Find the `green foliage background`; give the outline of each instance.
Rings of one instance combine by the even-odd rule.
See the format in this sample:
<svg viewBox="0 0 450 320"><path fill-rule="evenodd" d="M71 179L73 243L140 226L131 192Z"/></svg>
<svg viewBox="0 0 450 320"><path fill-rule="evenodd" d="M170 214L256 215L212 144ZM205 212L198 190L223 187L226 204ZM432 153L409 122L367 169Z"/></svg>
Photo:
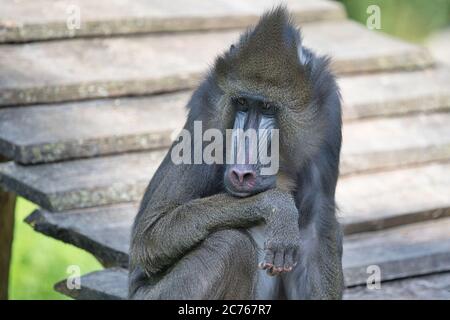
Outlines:
<svg viewBox="0 0 450 320"><path fill-rule="evenodd" d="M68 277L67 268L71 265L79 265L82 274L101 269L101 266L96 259L84 251L73 246L65 244L36 232L28 225L22 221L37 207L34 204L22 198L18 198L16 206L15 229L10 279L9 299L68 299L52 289L55 283Z"/></svg>
<svg viewBox="0 0 450 320"><path fill-rule="evenodd" d="M10 283L10 299L62 299L66 298L53 290L54 283L67 277L66 269L70 265L78 265L81 269L82 274L101 269L100 264L89 254L81 250L40 234L33 231L31 227L23 223L23 219L36 208L33 204L19 197L16 209L16 220ZM381 31L412 41L421 42L433 30L448 25L450 20L450 0L341 0L347 10L349 17L365 24L368 16L366 11L368 6L374 4L379 6L381 10Z"/></svg>
<svg viewBox="0 0 450 320"><path fill-rule="evenodd" d="M368 17L367 8L371 5L377 5L380 7L381 19L381 31L410 41L421 42L433 31L439 28L446 26L450 23L450 0L340 0L344 5L350 18L365 24Z"/></svg>

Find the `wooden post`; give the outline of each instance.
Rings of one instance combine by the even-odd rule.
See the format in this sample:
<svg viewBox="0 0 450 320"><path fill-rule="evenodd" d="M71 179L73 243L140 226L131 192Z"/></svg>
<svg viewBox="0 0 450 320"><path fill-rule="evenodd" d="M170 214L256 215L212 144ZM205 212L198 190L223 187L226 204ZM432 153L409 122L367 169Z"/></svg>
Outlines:
<svg viewBox="0 0 450 320"><path fill-rule="evenodd" d="M12 245L14 226L14 214L16 198L15 193L7 192L0 187L0 300L4 300L8 299L8 286L10 266ZM0 156L0 162L7 160Z"/></svg>

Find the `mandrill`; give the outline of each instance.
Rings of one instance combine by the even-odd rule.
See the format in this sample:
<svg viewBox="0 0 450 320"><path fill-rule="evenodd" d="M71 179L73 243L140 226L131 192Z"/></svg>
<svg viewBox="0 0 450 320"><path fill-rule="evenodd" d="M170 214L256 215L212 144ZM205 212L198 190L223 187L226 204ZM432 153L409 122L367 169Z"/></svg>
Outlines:
<svg viewBox="0 0 450 320"><path fill-rule="evenodd" d="M339 91L334 77L330 70L328 58L319 56L302 46L300 32L293 24L285 8L279 7L263 15L256 26L242 35L238 41L219 57L188 103L189 112L183 131L193 134L195 123L201 123L204 130L212 129L225 135L230 131L264 130L267 134L257 135L256 150L248 148L254 139L233 138L222 153L235 152L244 161L231 161L199 164L192 161L173 163L174 148L179 148L180 138L175 141L147 188L132 230L130 254L129 295L131 299L341 299L343 291L342 252L342 232L335 213L335 188L337 183L341 142L341 111ZM268 174L263 172L267 165L259 160L259 148L263 145L272 155L278 155L279 167ZM199 146L195 140L186 144L194 149ZM190 159L191 154L183 149L183 157ZM204 140L199 145L204 148Z"/></svg>

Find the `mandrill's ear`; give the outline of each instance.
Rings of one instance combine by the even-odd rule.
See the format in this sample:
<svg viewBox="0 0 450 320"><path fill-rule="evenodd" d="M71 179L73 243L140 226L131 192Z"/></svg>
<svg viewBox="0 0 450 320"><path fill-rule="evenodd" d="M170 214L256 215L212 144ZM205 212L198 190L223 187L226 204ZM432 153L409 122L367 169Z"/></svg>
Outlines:
<svg viewBox="0 0 450 320"><path fill-rule="evenodd" d="M231 68L230 65L229 61L226 57L226 53L225 56L218 57L216 60L213 72L212 73L216 83L222 88L226 87L227 77Z"/></svg>

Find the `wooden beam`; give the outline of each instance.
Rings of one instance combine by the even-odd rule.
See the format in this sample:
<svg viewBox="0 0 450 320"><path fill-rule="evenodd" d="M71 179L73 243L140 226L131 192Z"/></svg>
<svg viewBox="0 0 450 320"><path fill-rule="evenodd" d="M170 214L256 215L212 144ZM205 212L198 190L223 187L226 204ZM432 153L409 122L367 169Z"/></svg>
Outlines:
<svg viewBox="0 0 450 320"><path fill-rule="evenodd" d="M425 300L429 299L444 300L450 299L450 291L447 289L450 284L450 273L441 273L391 281L382 283L380 289L376 290L371 290L364 286L355 287L345 289L343 300ZM80 290L72 290L67 288L66 280L58 282L55 286L55 290L61 293L78 300L118 300L127 299L128 291L128 270L120 268L112 268L93 272L83 276L81 280L82 285Z"/></svg>
<svg viewBox="0 0 450 320"><path fill-rule="evenodd" d="M269 9L279 1L263 1L183 0L159 1L137 0L132 1L88 0L60 0L56 5L54 0L20 1L0 0L0 26L3 30L0 34L0 42L18 42L64 38L98 36L125 35L138 33L171 32L199 30L208 30L236 28L243 28L256 23L263 11ZM344 19L346 15L342 4L332 1L315 0L310 1L286 0L282 2L289 7L296 22L303 24L307 22ZM67 28L67 16L66 8L74 4L79 7L82 17L81 28Z"/></svg>
<svg viewBox="0 0 450 320"><path fill-rule="evenodd" d="M12 107L0 109L0 118L2 122L0 129L0 153L22 164L30 164L101 156L136 151L145 151L168 147L173 143L173 133L178 134L186 120L187 104L192 92L185 91L173 93L141 97L126 97L119 99L102 99L43 105L36 105L25 108ZM444 68L423 71L368 74L340 78L339 83L342 94L344 120L367 119L363 121L345 121L344 130L341 172L358 171L398 165L399 157L403 158L400 164L422 161L436 160L450 154L450 129L448 125L450 117L450 71ZM72 130L67 130L65 123L71 123ZM421 139L413 138L417 132L421 133ZM447 111L430 115L430 111ZM401 117L385 117L389 115L405 115Z"/></svg>
<svg viewBox="0 0 450 320"><path fill-rule="evenodd" d="M8 286L10 266L12 246L14 227L14 214L16 199L15 193L5 191L0 186L0 300L8 300ZM0 156L0 162L7 160Z"/></svg>
<svg viewBox="0 0 450 320"><path fill-rule="evenodd" d="M124 37L78 39L31 43L24 46L7 44L0 46L0 58L2 70L0 74L0 105L5 106L66 101L76 101L82 99L114 97L129 95L140 95L174 91L196 87L215 58L239 38L240 31L230 30L217 32L188 32L139 35ZM384 71L422 69L435 63L426 49L369 30L356 22L346 20L304 24L302 28L305 46L321 54L327 54L333 57L331 67L338 75ZM38 56L39 63L35 63Z"/></svg>

